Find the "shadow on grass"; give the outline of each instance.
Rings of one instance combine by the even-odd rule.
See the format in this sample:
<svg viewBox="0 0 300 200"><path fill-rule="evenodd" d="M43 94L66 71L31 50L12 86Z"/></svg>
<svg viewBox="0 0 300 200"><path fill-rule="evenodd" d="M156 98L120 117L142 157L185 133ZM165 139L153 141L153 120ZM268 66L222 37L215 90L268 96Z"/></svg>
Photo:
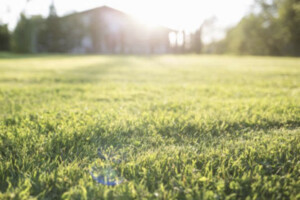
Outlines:
<svg viewBox="0 0 300 200"><path fill-rule="evenodd" d="M10 138L4 134L1 140L6 144L0 148L1 157L5 159L9 165L2 169L0 176L0 191L5 192L8 188L7 181L9 177L12 187L16 187L25 180L24 174L29 177L33 184L30 190L30 195L38 195L41 188L46 188L45 196L53 198L52 193L59 196L64 193L66 189L76 185L78 180L86 173L83 169L87 168L87 163L97 158L97 149L100 147L104 149L112 148L117 152L127 152L131 155L136 155L151 149L156 149L161 146L176 145L180 146L201 144L210 146L214 141L214 145L222 136L228 136L233 139L236 137L252 131L262 131L267 132L272 129L287 128L293 129L299 128L300 122L296 120L288 120L284 122L278 121L272 121L268 119L261 119L259 123L249 123L245 121L236 122L218 121L211 122L210 124L198 123L186 123L182 121L172 125L167 125L163 126L159 124L154 125L149 121L141 119L138 123L121 123L112 126L104 121L100 121L92 125L85 129L68 133L61 131L55 126L47 124L40 124L39 118L31 117L31 123L35 123L39 126L38 137L42 137L46 138L46 142L41 150L39 145L34 143L27 152L23 152L23 148L21 144L32 137L31 135L22 135ZM51 185L62 179L62 174L57 175L59 167L72 165L75 162L71 183L63 188L52 187ZM40 170L32 174L32 166ZM80 166L78 161L84 161L83 164ZM151 124L153 129L148 129ZM45 161L40 161L42 157ZM36 159L28 159L32 157ZM6 122L11 124L11 121Z"/></svg>
<svg viewBox="0 0 300 200"><path fill-rule="evenodd" d="M113 68L122 66L126 64L126 61L122 59L112 59L104 63L88 65L83 67L79 67L69 70L62 70L61 73L57 73L49 72L45 71L45 73L38 76L34 76L29 78L24 77L18 78L12 77L14 78L0 78L0 82L5 83L11 83L34 84L60 84L58 83L67 84L77 84L94 83L101 82L106 75L110 73ZM41 57L43 55L38 55Z"/></svg>
<svg viewBox="0 0 300 200"><path fill-rule="evenodd" d="M300 122L296 120L278 121L274 121L267 119L262 119L260 123L250 123L245 121L235 122L219 121L209 124L195 124L191 123L187 124L184 122L180 122L175 125L160 126L159 124L154 126L148 122L146 121L131 127L122 126L114 127L114 130L109 129L100 125L94 127L90 127L85 131L94 133L91 139L92 142L95 147L103 147L104 149L112 146L118 149L127 148L129 147L138 151L142 148L147 149L155 148L165 144L168 145L172 144L175 145L196 145L200 143L214 141L218 138L227 137L233 138L242 136L245 133L260 131L267 132L271 130L284 128L287 129L295 129L300 127ZM146 130L152 125L152 131Z"/></svg>
<svg viewBox="0 0 300 200"><path fill-rule="evenodd" d="M39 54L22 54L7 52L0 52L0 59L25 59L29 58L27 59L33 58L54 57L56 58L59 57L71 56L73 55L63 54L47 54L49 53L41 54L43 53ZM78 56L79 55L75 55L73 56Z"/></svg>

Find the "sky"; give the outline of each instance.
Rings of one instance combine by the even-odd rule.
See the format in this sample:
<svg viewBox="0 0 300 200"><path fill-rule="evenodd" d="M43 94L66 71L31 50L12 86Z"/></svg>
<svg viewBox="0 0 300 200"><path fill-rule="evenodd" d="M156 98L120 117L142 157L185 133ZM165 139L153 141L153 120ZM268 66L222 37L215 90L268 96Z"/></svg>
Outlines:
<svg viewBox="0 0 300 200"><path fill-rule="evenodd" d="M209 19L214 19L214 30L211 36L216 38L221 37L225 29L236 24L249 11L254 0L30 0L26 5L26 0L0 0L0 22L8 23L11 30L15 27L21 11L25 9L27 15L37 15L39 14L45 16L49 13L49 5L54 1L55 6L58 14L60 16L66 15L75 11L78 12L105 5L118 9L135 17L141 21L153 25L161 25L178 30L182 30L193 31L200 27L204 20Z"/></svg>

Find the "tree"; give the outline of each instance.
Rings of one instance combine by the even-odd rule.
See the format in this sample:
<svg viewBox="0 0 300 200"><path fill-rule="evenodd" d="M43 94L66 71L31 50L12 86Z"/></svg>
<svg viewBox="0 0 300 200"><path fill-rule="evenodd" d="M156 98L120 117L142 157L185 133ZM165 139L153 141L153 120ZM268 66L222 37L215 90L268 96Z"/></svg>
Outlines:
<svg viewBox="0 0 300 200"><path fill-rule="evenodd" d="M288 54L296 56L300 56L300 1L298 0L284 0L279 1L279 11L278 9L280 23L283 24L287 34L289 34L285 37L288 37L288 41L285 47L285 50Z"/></svg>
<svg viewBox="0 0 300 200"><path fill-rule="evenodd" d="M191 35L191 48L192 52L197 53L201 53L202 49L203 46L201 37L202 35L202 26L196 30L194 34Z"/></svg>
<svg viewBox="0 0 300 200"><path fill-rule="evenodd" d="M21 12L20 18L16 27L13 34L12 39L12 50L18 53L30 53L32 48L31 45L31 33L30 20L26 18L26 16L22 13Z"/></svg>
<svg viewBox="0 0 300 200"><path fill-rule="evenodd" d="M36 16L29 18L27 18L22 12L21 15L16 27L12 35L12 49L14 52L21 53L34 53L38 52L42 49L42 45L43 45L40 37L39 36L40 31L43 26L44 22L44 19L40 16Z"/></svg>
<svg viewBox="0 0 300 200"><path fill-rule="evenodd" d="M225 45L225 51L227 52L239 54L266 55L283 55L300 56L300 0L256 0L256 4L259 9L259 12L253 12L242 19L238 25L230 29L229 30L225 39L219 43L222 49Z"/></svg>
<svg viewBox="0 0 300 200"><path fill-rule="evenodd" d="M0 51L9 51L10 49L10 33L8 29L8 27L5 23L4 25L0 25Z"/></svg>
<svg viewBox="0 0 300 200"><path fill-rule="evenodd" d="M44 51L49 52L64 52L64 47L63 32L60 18L56 15L56 11L54 5L55 4L51 4L49 8L49 15L47 19L45 21L45 25L39 33L40 40L44 49Z"/></svg>

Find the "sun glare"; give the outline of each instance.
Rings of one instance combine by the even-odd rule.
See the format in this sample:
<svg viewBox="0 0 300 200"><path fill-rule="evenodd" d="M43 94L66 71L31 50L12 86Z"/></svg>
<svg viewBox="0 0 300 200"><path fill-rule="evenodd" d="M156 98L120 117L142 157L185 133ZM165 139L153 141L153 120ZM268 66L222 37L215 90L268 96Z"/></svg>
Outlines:
<svg viewBox="0 0 300 200"><path fill-rule="evenodd" d="M143 0L104 0L100 1L90 0L81 1L61 0L54 0L55 5L58 15L62 16L74 12L80 12L105 5L118 9L137 18L141 22L150 27L160 25L177 30L194 31L199 28L204 21L209 18L216 17L218 25L220 23L223 29L233 24L238 22L247 11L253 0L230 0L226 1L218 0L212 0L208 1L200 0L153 0L149 1ZM47 16L49 6L53 0L43 0L42 4L40 0L32 0L28 1L24 0L3 0L1 7L2 7L3 13L0 9L3 20L9 23L11 28L13 28L17 22L20 12L25 9L28 15L40 15Z"/></svg>
<svg viewBox="0 0 300 200"><path fill-rule="evenodd" d="M166 26L170 28L179 29L194 29L200 25L204 18L200 12L195 15L195 8L192 8L191 5L183 1L172 1L168 0L162 1L155 0L151 1L135 1L131 0L132 4L136 6L130 6L130 4L125 5L119 4L115 4L111 3L112 7L113 6L124 10L136 17L141 21L146 24L150 26L158 25L162 25Z"/></svg>
<svg viewBox="0 0 300 200"><path fill-rule="evenodd" d="M165 1L157 0L148 1L134 0L130 0L124 1L118 0L120 1L111 1L107 4L117 8L118 8L135 16L139 19L145 23L149 25L163 25L175 29L180 30L184 30L193 31L201 26L204 20L212 17L216 17L220 24L227 25L238 22L242 16L246 13L253 0L242 0L244 1L236 0L225 1L219 0L212 0L208 1L200 0L163 0Z"/></svg>

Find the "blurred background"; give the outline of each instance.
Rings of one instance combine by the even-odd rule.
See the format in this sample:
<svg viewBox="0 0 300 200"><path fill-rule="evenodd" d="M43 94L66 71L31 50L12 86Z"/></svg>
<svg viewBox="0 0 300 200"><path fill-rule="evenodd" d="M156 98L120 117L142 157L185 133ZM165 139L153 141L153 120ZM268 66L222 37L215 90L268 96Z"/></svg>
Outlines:
<svg viewBox="0 0 300 200"><path fill-rule="evenodd" d="M226 1L216 0L207 1L197 0L166 0L162 1L156 0L149 1L127 0L113 0L107 1L99 0L72 1L68 0L0 0L0 51L23 53L51 53L100 54L159 54L174 53L178 54L191 53L216 54L264 55L285 56L300 56L300 0L230 0Z"/></svg>

